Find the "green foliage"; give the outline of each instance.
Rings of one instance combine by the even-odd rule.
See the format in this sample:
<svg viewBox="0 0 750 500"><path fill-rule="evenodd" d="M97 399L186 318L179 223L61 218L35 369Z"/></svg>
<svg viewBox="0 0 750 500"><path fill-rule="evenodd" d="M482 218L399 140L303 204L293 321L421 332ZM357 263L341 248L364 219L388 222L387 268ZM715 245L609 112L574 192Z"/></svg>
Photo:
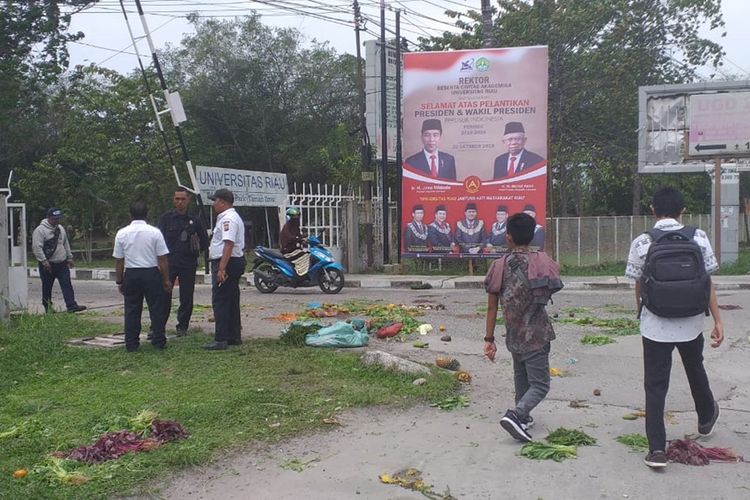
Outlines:
<svg viewBox="0 0 750 500"><path fill-rule="evenodd" d="M604 345L609 344L615 342L612 338L606 335L586 335L580 339L580 343L588 345Z"/></svg>
<svg viewBox="0 0 750 500"><path fill-rule="evenodd" d="M633 434L629 434L618 436L616 439L616 441L629 447L632 451L639 452L645 452L649 450L648 441L646 437L640 434L635 433Z"/></svg>
<svg viewBox="0 0 750 500"><path fill-rule="evenodd" d="M430 406L439 408L443 410L451 411L457 409L468 407L470 403L470 398L465 395L456 395L431 403Z"/></svg>
<svg viewBox="0 0 750 500"><path fill-rule="evenodd" d="M579 430L561 427L551 432L545 439L548 443L557 445L578 446L591 446L596 444L597 440L584 432Z"/></svg>
<svg viewBox="0 0 750 500"><path fill-rule="evenodd" d="M719 0L560 0L552 1L498 0L493 26L493 34L500 47L547 45L549 49L549 109L551 170L554 181L554 204L558 215L627 214L642 208L640 186L634 176L634 167L637 163L637 132L638 86L693 81L700 66L720 63L722 51L719 45L700 36L699 30L706 26L716 30L723 27ZM464 31L422 41L422 49L433 50L479 48L482 44L481 15L475 11L466 16L455 13L456 25ZM694 187L699 195L705 195L707 181L693 175L681 188ZM644 180L648 190L665 177ZM676 180L671 176L670 182L682 183L689 175Z"/></svg>
<svg viewBox="0 0 750 500"><path fill-rule="evenodd" d="M83 33L68 33L71 10L83 8L95 0L5 1L0 8L0 183L4 188L9 170L29 165L54 146L50 144L49 129L45 127L46 95L47 86L53 84L61 72L67 68L68 62L67 43L82 38Z"/></svg>
<svg viewBox="0 0 750 500"><path fill-rule="evenodd" d="M168 50L162 55L168 80L180 89L186 111L191 120L188 125L196 162L202 164L288 173L291 182L344 182L351 187L356 180L358 159L357 122L356 59L349 55L339 55L324 44L314 43L304 48L301 34L293 29L273 28L262 24L258 15L227 21L192 17L195 33L184 38L180 46Z"/></svg>
<svg viewBox="0 0 750 500"><path fill-rule="evenodd" d="M519 454L530 459L539 460L546 460L550 459L560 463L567 458L577 458L577 451L576 446L574 446L546 443L539 441L533 441L524 445L520 450Z"/></svg>
<svg viewBox="0 0 750 500"><path fill-rule="evenodd" d="M101 498L125 495L152 479L171 476L176 470L204 463L253 441L273 442L326 426L325 421L342 409L368 405L400 405L441 400L454 393L458 384L450 374L436 371L425 386L413 386L413 377L362 365L356 354L320 349L293 349L274 340L246 341L241 347L220 353L208 353L199 348L206 338L195 334L170 342L169 349L161 353L144 344L137 354L126 353L123 349L92 349L65 345L69 338L106 334L118 330L118 325L95 322L74 315L54 314L15 317L10 327L0 326L0 422L0 433L14 429L11 436L0 439L0 495L9 498ZM135 416L144 408L183 424L192 437L146 453L132 453L115 460L91 466L48 458L50 453L93 443L104 431L125 429L132 425L125 416ZM9 471L26 468L31 472L22 480L13 479ZM142 413L139 426L150 416Z"/></svg>

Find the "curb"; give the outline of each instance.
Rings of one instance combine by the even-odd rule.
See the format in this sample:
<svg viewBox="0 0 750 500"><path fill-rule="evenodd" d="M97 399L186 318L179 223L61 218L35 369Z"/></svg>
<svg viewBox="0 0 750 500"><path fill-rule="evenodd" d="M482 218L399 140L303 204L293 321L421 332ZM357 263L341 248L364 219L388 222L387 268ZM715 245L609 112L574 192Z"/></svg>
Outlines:
<svg viewBox="0 0 750 500"><path fill-rule="evenodd" d="M384 275L375 277L354 275L354 277L345 279L345 288L377 288L410 289L414 285L430 285L431 288L415 288L414 291L423 291L431 289L484 289L484 276L464 277L447 276L435 278L409 277L394 275L390 276ZM585 278L565 282L565 290L590 290L595 291L632 290L635 286L634 282L625 279L621 281L611 277L604 277L600 280ZM71 270L71 280L115 281L115 271L110 269L80 269L76 268ZM717 290L750 290L750 281L745 280L729 281L720 281L714 281ZM211 276L201 273L196 273L196 284L211 284ZM243 286L253 286L252 275L244 274L239 282ZM28 268L28 274L29 278L39 278L38 268Z"/></svg>

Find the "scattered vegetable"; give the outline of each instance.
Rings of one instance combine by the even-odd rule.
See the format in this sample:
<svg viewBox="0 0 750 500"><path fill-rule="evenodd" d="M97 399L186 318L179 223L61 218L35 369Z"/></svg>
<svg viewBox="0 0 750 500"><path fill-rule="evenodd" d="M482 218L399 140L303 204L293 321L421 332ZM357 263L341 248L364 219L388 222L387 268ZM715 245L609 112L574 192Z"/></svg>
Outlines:
<svg viewBox="0 0 750 500"><path fill-rule="evenodd" d="M445 410L450 411L455 409L460 408L468 407L470 402L470 397L463 395L459 395L457 396L452 396L438 402L435 402L430 405L432 407L436 407Z"/></svg>
<svg viewBox="0 0 750 500"><path fill-rule="evenodd" d="M700 466L709 464L711 460L725 462L743 462L743 457L735 454L731 449L716 447L708 448L704 447L692 440L688 439L670 441L667 451L667 457L670 461L683 464Z"/></svg>
<svg viewBox="0 0 750 500"><path fill-rule="evenodd" d="M648 441L646 437L640 434L634 433L636 434L629 434L618 436L616 439L616 441L629 447L632 451L641 452L645 452L649 450Z"/></svg>
<svg viewBox="0 0 750 500"><path fill-rule="evenodd" d="M457 500L450 493L448 489L441 494L434 492L432 486L425 483L422 477L422 473L418 469L412 468L408 468L392 474L383 474L379 475L379 480L384 484L388 484L397 485L403 488L419 492L429 499L440 500Z"/></svg>
<svg viewBox="0 0 750 500"><path fill-rule="evenodd" d="M317 321L308 322L304 321L294 321L289 325L283 329L280 338L280 342L287 345L301 347L305 346L305 339L308 334L316 333L319 330L325 326Z"/></svg>
<svg viewBox="0 0 750 500"><path fill-rule="evenodd" d="M13 426L9 429L5 431L0 432L0 440L18 437L29 427L29 421L27 420L19 424Z"/></svg>
<svg viewBox="0 0 750 500"><path fill-rule="evenodd" d="M550 367L549 370L550 376L562 377L566 375L565 371L561 369L553 367Z"/></svg>
<svg viewBox="0 0 750 500"><path fill-rule="evenodd" d="M552 432L545 438L548 443L552 444L574 446L591 446L596 444L597 440L584 432L578 430L561 427Z"/></svg>
<svg viewBox="0 0 750 500"><path fill-rule="evenodd" d="M48 456L46 462L34 469L34 472L49 480L58 482L69 485L80 485L88 482L91 478L79 472L66 470L66 466L72 462L53 456Z"/></svg>
<svg viewBox="0 0 750 500"><path fill-rule="evenodd" d="M440 340L444 342L450 342L452 339L450 335L445 335L441 337Z"/></svg>
<svg viewBox="0 0 750 500"><path fill-rule="evenodd" d="M377 338L382 339L396 336L400 332L403 325L402 323L393 323L387 326L384 326L378 329L376 334Z"/></svg>
<svg viewBox="0 0 750 500"><path fill-rule="evenodd" d="M20 479L26 477L28 474L28 470L24 468L23 468L15 471L14 470L13 477L15 479Z"/></svg>
<svg viewBox="0 0 750 500"><path fill-rule="evenodd" d="M429 345L429 343L421 341L417 341L412 344L414 348L427 348Z"/></svg>
<svg viewBox="0 0 750 500"><path fill-rule="evenodd" d="M524 445L520 451L520 455L530 459L541 460L545 460L549 459L560 462L568 458L577 458L577 450L575 446L553 444L537 441L533 441Z"/></svg>
<svg viewBox="0 0 750 500"><path fill-rule="evenodd" d="M594 345L604 345L615 342L612 338L606 335L587 335L580 339L581 344Z"/></svg>
<svg viewBox="0 0 750 500"><path fill-rule="evenodd" d="M585 408L589 407L589 405L585 403L585 400L581 400L575 399L577 400L571 400L569 404L570 408Z"/></svg>
<svg viewBox="0 0 750 500"><path fill-rule="evenodd" d="M137 416L128 420L128 428L137 435L146 436L150 428L152 423L158 416L156 412L148 410L144 410L135 415Z"/></svg>
<svg viewBox="0 0 750 500"><path fill-rule="evenodd" d="M470 374L468 372L464 371L457 371L455 375L456 379L463 383L470 383L472 378Z"/></svg>
<svg viewBox="0 0 750 500"><path fill-rule="evenodd" d="M458 370L460 368L460 364L457 359L445 356L441 356L436 358L435 363L438 367L454 371Z"/></svg>
<svg viewBox="0 0 750 500"><path fill-rule="evenodd" d="M281 464L280 463L280 467L287 470L291 470L297 472L302 472L306 468L312 463L319 461L319 458L314 458L308 461L304 462L301 461L297 458L293 458Z"/></svg>
<svg viewBox="0 0 750 500"><path fill-rule="evenodd" d="M580 317L576 318L572 316L569 318L564 318L559 321L585 326L592 326L607 329L605 333L622 336L640 334L640 325L639 321L628 318L623 318L607 319L591 317Z"/></svg>

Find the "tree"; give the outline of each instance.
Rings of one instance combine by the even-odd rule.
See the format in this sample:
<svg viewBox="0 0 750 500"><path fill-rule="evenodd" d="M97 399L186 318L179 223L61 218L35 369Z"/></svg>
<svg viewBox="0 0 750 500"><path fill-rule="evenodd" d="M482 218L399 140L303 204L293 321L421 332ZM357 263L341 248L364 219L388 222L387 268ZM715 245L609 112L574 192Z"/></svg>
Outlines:
<svg viewBox="0 0 750 500"><path fill-rule="evenodd" d="M641 207L640 177L636 175L637 155L637 86L694 81L697 67L707 64L719 65L723 53L720 45L699 36L698 29L707 22L712 29L723 26L719 0L497 0L498 14L494 21L493 32L500 46L548 45L549 49L549 90L550 156L554 187L553 199L559 215L601 213L638 213ZM422 48L428 50L480 48L482 39L481 15L471 11L466 19L452 12L463 32L422 41Z"/></svg>
<svg viewBox="0 0 750 500"><path fill-rule="evenodd" d="M34 160L39 157L38 153L50 149L44 134L42 123L46 107L45 92L46 86L54 82L68 64L67 43L82 38L83 33L68 33L71 14L77 9L82 9L96 0L2 0L0 20L0 138L0 176L4 181L10 169L31 165ZM61 12L64 7L68 12Z"/></svg>
<svg viewBox="0 0 750 500"><path fill-rule="evenodd" d="M323 182L351 177L340 173L340 169L357 150L356 137L346 142L347 132L357 127L357 97L354 74L356 59L348 55L340 56L325 45L315 43L309 48L302 48L300 33L292 29L275 29L263 25L257 15L231 21L192 18L196 33L185 38L180 46L166 51L163 58L169 84L180 90L189 120L185 127L196 163L218 166L287 173L292 181L308 181Z"/></svg>
<svg viewBox="0 0 750 500"><path fill-rule="evenodd" d="M153 217L167 205L173 185L171 167L166 160L163 145L155 127L153 113L140 75L124 76L110 70L91 66L78 68L61 79L50 94L47 127L51 132L49 138L57 146L38 160L31 169L24 169L20 172L19 185L32 216L41 216L47 207L54 205L65 209L67 223L90 242L93 235L105 235L128 221L128 205L137 199L148 200Z"/></svg>

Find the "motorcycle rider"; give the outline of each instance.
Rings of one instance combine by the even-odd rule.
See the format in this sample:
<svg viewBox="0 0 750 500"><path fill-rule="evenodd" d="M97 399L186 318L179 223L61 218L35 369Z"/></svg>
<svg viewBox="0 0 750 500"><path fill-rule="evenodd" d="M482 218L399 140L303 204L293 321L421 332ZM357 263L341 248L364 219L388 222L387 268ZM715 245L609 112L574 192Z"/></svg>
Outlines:
<svg viewBox="0 0 750 500"><path fill-rule="evenodd" d="M287 220L282 229L280 235L280 242L281 252L291 263L298 278L304 277L309 270L310 256L308 252L304 251L303 245L306 241L301 232L300 225L300 210L295 207L289 207L286 212Z"/></svg>

